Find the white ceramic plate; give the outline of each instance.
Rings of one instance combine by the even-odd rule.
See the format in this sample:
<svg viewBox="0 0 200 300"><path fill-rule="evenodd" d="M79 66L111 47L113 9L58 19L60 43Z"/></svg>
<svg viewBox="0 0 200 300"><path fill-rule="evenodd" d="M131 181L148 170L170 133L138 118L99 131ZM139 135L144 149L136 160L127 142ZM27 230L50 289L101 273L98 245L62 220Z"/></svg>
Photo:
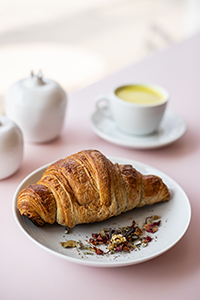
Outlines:
<svg viewBox="0 0 200 300"><path fill-rule="evenodd" d="M43 249L68 261L84 265L103 267L116 267L137 264L149 260L158 256L167 251L179 241L185 233L189 225L191 216L191 207L187 196L180 186L171 178L153 167L138 162L120 158L110 158L113 162L117 162L121 164L131 164L143 174L154 174L160 176L170 189L172 197L168 202L156 204L152 206L148 206L130 211L102 222L91 224L75 226L68 235L64 233L65 228L56 224L52 225L46 225L42 228L38 228L27 218L21 216L17 208L17 195L23 188L32 183L36 183L40 178L47 166L44 166L38 169L25 178L18 187L14 196L13 207L14 216L17 223L26 236ZM81 240L83 243L90 238L92 233L100 232L102 228L117 228L130 225L134 219L140 227L143 223L145 218L153 214L161 216L162 224L157 233L153 235L154 239L149 243L148 247L143 248L139 251L134 251L117 255L86 255L77 251L76 248L66 249L61 246L58 242L63 242L68 239L73 240Z"/></svg>
<svg viewBox="0 0 200 300"><path fill-rule="evenodd" d="M142 149L149 149L160 148L168 145L176 141L183 136L186 131L187 126L186 123L181 116L170 110L166 110L164 117L157 132L151 135L145 136L136 136L125 133L119 129L114 121L109 116L105 116L107 112L105 107L105 110L104 114L99 110L93 113L90 119L90 124L93 131L99 136L105 140L115 144L129 148Z"/></svg>

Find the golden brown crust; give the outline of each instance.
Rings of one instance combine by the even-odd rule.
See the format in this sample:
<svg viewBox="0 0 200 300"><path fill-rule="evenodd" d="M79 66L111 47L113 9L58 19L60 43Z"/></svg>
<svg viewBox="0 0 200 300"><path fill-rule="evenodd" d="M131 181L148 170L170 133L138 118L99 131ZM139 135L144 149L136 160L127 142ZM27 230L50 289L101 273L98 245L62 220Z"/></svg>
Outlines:
<svg viewBox="0 0 200 300"><path fill-rule="evenodd" d="M34 184L35 185L30 185L24 189L19 193L18 199L18 208L21 214L22 215L26 216L33 221L34 224L38 226L42 226L47 222L51 224L55 223L56 208L56 204L55 200L51 191L44 186L37 184L38 185Z"/></svg>
<svg viewBox="0 0 200 300"><path fill-rule="evenodd" d="M109 160L100 152L96 150L85 150L60 160L49 166L37 184L29 186L20 192L18 199L18 208L21 214L30 218L36 225L41 226L47 223L51 224L56 222L62 225L73 227L77 224L86 223L91 223L104 220L110 217L118 215L133 208L168 200L170 195L167 187L159 177L152 175L143 175L130 165L124 165L114 164Z"/></svg>

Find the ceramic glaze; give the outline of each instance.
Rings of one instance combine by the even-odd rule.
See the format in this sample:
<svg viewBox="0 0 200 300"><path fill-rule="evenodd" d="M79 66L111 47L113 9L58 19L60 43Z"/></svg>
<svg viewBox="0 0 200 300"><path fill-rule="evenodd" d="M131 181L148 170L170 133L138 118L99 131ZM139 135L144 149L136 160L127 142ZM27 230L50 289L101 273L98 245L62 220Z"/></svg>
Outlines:
<svg viewBox="0 0 200 300"><path fill-rule="evenodd" d="M0 180L8 177L15 173L19 168L21 164L23 156L23 136L21 131L17 125L11 120L8 118L4 116L0 115Z"/></svg>
<svg viewBox="0 0 200 300"><path fill-rule="evenodd" d="M5 97L5 114L11 119L20 127L23 133L25 140L34 143L42 143L51 141L58 137L62 128L65 116L67 101L66 93L59 84L52 80L51 79L43 78L40 71L36 77L32 72L30 77L17 82L10 88Z"/></svg>

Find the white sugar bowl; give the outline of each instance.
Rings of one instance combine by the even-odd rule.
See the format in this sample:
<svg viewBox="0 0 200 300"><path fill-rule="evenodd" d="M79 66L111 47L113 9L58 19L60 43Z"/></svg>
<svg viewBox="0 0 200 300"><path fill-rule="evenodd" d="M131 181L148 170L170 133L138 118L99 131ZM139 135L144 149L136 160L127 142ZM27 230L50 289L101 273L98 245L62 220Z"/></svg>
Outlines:
<svg viewBox="0 0 200 300"><path fill-rule="evenodd" d="M40 72L35 76L32 71L30 78L23 79L17 82L9 89L4 98L6 115L11 119L19 126L23 133L24 139L29 142L36 143L43 143L51 141L57 138L60 134L64 121L66 109L67 101L66 93L58 83L50 79L44 78Z"/></svg>
<svg viewBox="0 0 200 300"><path fill-rule="evenodd" d="M17 125L11 120L5 116L1 115L0 116L0 180L8 177L15 173L19 168L21 164L23 157L23 135L21 131Z"/></svg>

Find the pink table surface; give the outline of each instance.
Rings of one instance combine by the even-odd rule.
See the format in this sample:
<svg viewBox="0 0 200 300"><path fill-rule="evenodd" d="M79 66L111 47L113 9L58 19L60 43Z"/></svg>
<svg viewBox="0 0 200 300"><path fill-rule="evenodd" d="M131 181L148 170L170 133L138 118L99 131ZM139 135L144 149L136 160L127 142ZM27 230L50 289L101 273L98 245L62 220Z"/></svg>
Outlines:
<svg viewBox="0 0 200 300"><path fill-rule="evenodd" d="M23 162L19 171L11 177L0 182L0 199L1 203L0 218L1 245L0 252L0 300L65 299L111 299L120 300L125 297L141 299L199 299L200 283L200 241L199 236L200 220L199 216L200 208L199 194L200 144L200 33L187 40L164 51L158 53L124 69L82 90L74 92L68 96L68 105L65 124L60 138L52 143L41 145L25 144L25 150ZM83 149L98 149L108 156L117 156L146 163L159 169L171 177L184 189L190 200L192 209L192 219L188 230L182 239L171 249L158 257L146 262L128 267L114 268L100 268L83 266L65 261L47 252L36 245L23 234L15 223L12 212L12 201L14 192L23 178L37 168L45 164ZM186 134L179 140L170 146L155 150L139 150L127 149L110 143L97 136L90 128L89 118L94 109L93 100L98 94L107 93L113 85L134 81L139 82L149 82L159 84L167 88L171 96L169 107L178 113L186 120L188 127Z"/></svg>

